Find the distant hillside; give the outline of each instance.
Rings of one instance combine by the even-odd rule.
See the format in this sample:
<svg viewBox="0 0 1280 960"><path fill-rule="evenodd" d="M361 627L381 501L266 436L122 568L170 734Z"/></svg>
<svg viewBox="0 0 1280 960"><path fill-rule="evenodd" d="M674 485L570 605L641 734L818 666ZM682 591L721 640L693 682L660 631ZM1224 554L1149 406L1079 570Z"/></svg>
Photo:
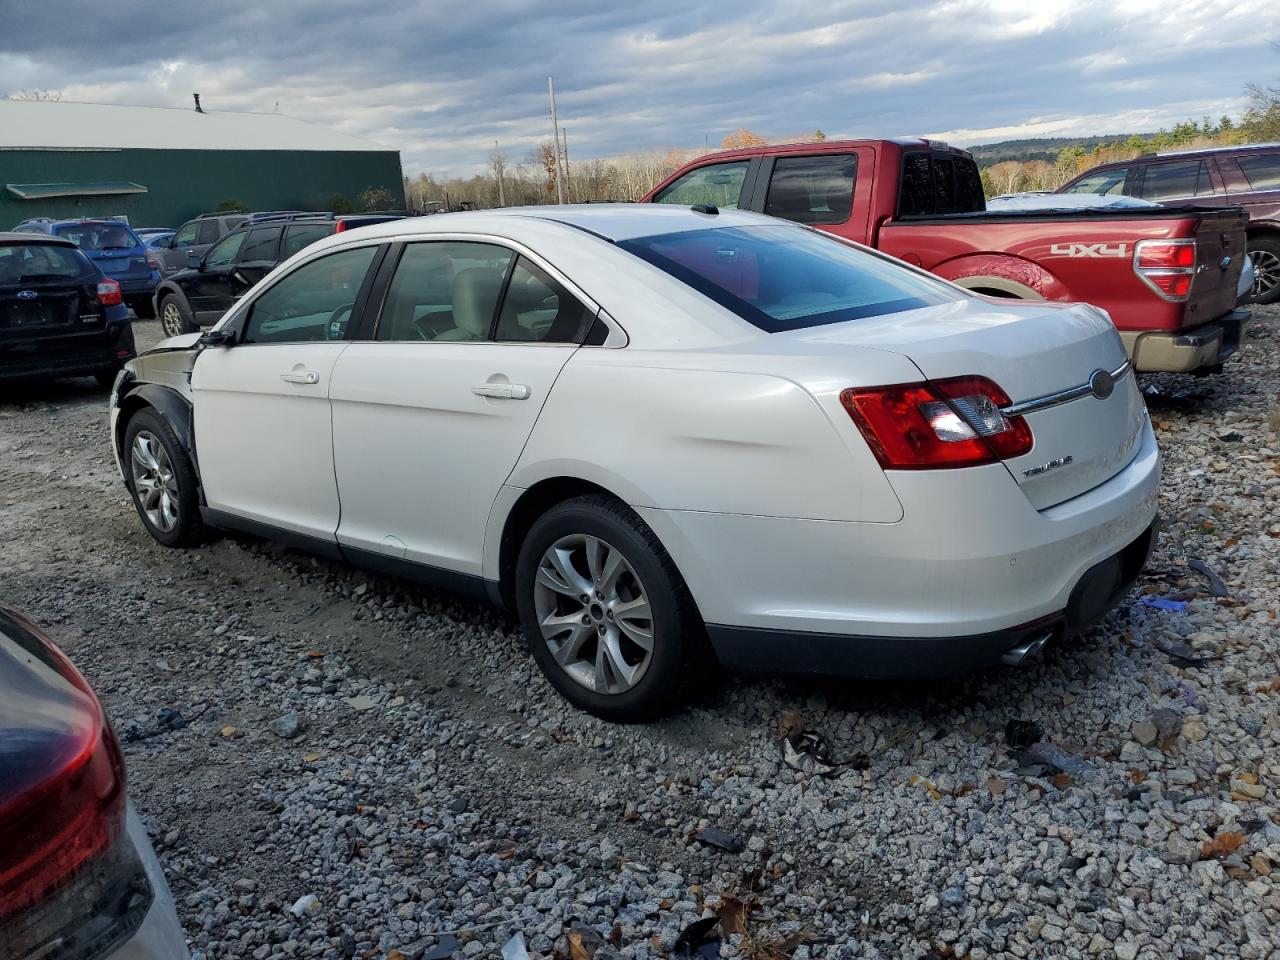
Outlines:
<svg viewBox="0 0 1280 960"><path fill-rule="evenodd" d="M969 146L965 148L972 153L980 166L984 167L1006 161L1028 162L1038 160L1054 163L1062 149L1075 146L1080 147L1087 153L1092 153L1098 146L1107 146L1128 140L1132 134L1118 134L1105 136L1040 138L1010 140L989 144ZM1137 134L1141 137L1149 137L1153 134Z"/></svg>

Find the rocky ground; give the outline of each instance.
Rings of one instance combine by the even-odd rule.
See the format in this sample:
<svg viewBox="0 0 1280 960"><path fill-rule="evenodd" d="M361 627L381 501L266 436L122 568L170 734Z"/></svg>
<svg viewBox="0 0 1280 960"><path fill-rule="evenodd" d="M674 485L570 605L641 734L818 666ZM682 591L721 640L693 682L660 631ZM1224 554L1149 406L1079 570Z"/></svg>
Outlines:
<svg viewBox="0 0 1280 960"><path fill-rule="evenodd" d="M1219 378L1153 378L1146 387L1167 463L1161 507L1168 526L1135 598L1083 639L1049 650L1043 662L940 684L802 683L736 679L714 685L684 714L648 727L612 727L567 708L534 669L510 620L482 606L244 538L221 538L193 552L164 551L145 536L110 460L103 393L87 382L0 392L0 600L48 626L102 695L127 752L133 798L154 837L196 957L415 958L529 956L923 957L1280 958L1280 638L1280 310L1269 310L1252 325L1257 339ZM803 728L822 735L839 765L829 778L785 764L778 740ZM142 344L157 338L155 323L137 324Z"/></svg>

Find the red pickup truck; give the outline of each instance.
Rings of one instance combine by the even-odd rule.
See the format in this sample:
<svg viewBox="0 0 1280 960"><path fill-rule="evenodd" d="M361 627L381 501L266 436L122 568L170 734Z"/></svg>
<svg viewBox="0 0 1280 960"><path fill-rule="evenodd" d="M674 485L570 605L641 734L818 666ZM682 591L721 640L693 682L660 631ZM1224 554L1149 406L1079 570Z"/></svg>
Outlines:
<svg viewBox="0 0 1280 960"><path fill-rule="evenodd" d="M1109 312L1138 371L1214 372L1237 348L1246 311L1237 309L1237 289L1246 249L1245 214L1238 208L1173 207L1061 212L987 212L978 167L969 153L928 139L836 141L756 147L705 155L681 168L643 197L642 201L748 209L799 222L878 249L979 293L994 297L1088 302Z"/></svg>

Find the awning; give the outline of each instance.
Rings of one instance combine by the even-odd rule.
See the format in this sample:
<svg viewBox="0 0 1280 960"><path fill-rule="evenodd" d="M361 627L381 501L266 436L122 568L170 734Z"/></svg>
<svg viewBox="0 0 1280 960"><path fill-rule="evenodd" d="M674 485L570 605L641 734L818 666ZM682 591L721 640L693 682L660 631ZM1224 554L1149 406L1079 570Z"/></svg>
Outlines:
<svg viewBox="0 0 1280 960"><path fill-rule="evenodd" d="M79 183L6 184L7 191L22 201L63 197L144 194L148 192L148 187L132 182L91 182Z"/></svg>

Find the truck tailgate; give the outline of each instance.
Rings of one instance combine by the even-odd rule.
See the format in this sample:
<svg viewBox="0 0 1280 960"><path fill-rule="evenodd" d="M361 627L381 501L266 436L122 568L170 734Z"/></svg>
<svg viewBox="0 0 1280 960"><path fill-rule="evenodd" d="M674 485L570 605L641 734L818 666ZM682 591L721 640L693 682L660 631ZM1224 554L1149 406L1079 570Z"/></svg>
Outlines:
<svg viewBox="0 0 1280 960"><path fill-rule="evenodd" d="M1246 215L1238 208L1204 210L1194 233L1196 244L1196 269L1186 310L1183 315L1182 328L1194 327L1222 316L1234 309L1237 303L1237 287L1244 260Z"/></svg>

